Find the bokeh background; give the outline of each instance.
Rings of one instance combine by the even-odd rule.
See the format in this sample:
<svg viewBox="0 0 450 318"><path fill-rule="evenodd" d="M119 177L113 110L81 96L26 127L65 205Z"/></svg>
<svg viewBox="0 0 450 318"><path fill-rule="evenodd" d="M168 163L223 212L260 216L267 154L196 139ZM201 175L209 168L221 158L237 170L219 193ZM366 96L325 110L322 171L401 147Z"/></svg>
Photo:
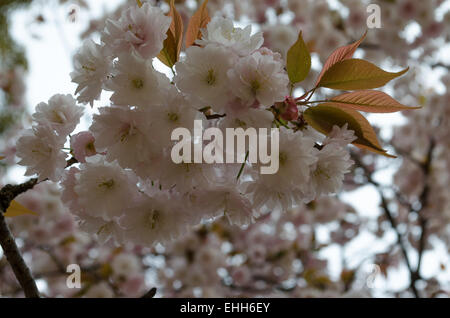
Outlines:
<svg viewBox="0 0 450 318"><path fill-rule="evenodd" d="M450 74L450 1L390 0L357 1L351 0L310 1L306 0L209 0L210 15L218 14L235 19L237 25L253 24L253 31L264 30L265 45L285 55L301 29L313 56L313 70L304 83L305 88L311 86L328 55L336 48L358 39L367 28L368 4L377 4L381 10L381 28L369 29L367 38L355 54L393 72L409 65L409 73L386 87L387 92L406 105L421 105L422 109L412 112L368 116L386 147L397 159L382 158L353 149L354 169L349 175L343 192L281 214L265 215L245 229L230 226L225 219L196 228L183 239L163 247L122 246L102 245L97 237L84 233L61 202L58 186L49 182L42 183L17 199L25 206L36 212L38 216L25 215L9 219L9 223L43 294L52 297L138 297L153 287L157 287L157 297L224 297L233 296L294 297L448 297L450 289L450 178L449 174L450 160ZM76 86L71 82L72 58L85 38L97 40L107 18L117 18L126 7L137 2L130 0L0 0L0 155L5 156L0 162L0 184L26 182L23 168L16 165L15 144L22 128L30 127L30 115L37 104L57 93L73 94ZM0 250L0 296L23 297L3 254ZM67 264L79 264L82 269L82 289L69 289L66 284ZM187 19L196 9L198 1L176 0L178 11ZM91 114L96 112L87 105L85 119L80 129L86 128ZM166 1L148 1L168 11ZM169 74L165 66L155 60L154 67ZM103 96L96 106L108 103L108 96ZM325 96L330 92L325 89L319 93Z"/></svg>

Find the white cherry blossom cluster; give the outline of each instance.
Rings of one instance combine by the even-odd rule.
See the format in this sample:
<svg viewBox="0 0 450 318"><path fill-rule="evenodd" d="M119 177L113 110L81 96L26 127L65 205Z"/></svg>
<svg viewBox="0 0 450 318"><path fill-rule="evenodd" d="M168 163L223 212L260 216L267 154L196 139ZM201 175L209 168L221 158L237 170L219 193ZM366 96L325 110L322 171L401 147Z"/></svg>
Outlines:
<svg viewBox="0 0 450 318"><path fill-rule="evenodd" d="M335 197L324 197L292 210L269 214L259 218L245 230L231 224L223 217L210 224L197 226L185 236L165 246L158 245L151 248L128 243L119 247L109 244L100 244L91 236L78 227L74 216L61 200L61 190L55 182L46 181L38 184L31 190L18 196L16 200L25 207L34 211L37 215L24 214L8 219L8 225L15 237L22 242L20 250L29 263L34 276L39 278L42 287L40 292L47 297L141 297L151 287L157 287L158 295L165 297L317 297L368 296L370 291L362 288L356 281L349 290L345 285L345 275L340 280L332 278L328 272L328 257L320 254L328 244L336 243L343 247L357 237L361 220L351 207L341 202ZM0 295L8 297L21 295L11 267L0 256ZM67 269L70 264L78 264L83 274L80 289L67 286ZM314 228L329 225L339 221L341 227L329 231L330 235L326 237L316 237ZM363 281L367 274L358 273Z"/></svg>
<svg viewBox="0 0 450 318"><path fill-rule="evenodd" d="M66 163L67 154L62 150L69 134L72 132L79 123L84 110L82 106L77 106L74 98L70 95L65 95L57 94L50 98L47 104L43 102L37 105L34 113L32 117L33 121L33 125L31 129L26 130L17 142L16 155L21 159L18 163L27 167L25 175L32 175L37 174L40 181L47 179L57 182L61 179Z"/></svg>
<svg viewBox="0 0 450 318"><path fill-rule="evenodd" d="M78 102L91 104L100 99L102 91L111 91L110 105L96 107L89 130L70 136L71 153L78 163L66 170L66 155L62 150L67 139L79 123L83 110L71 96L56 95L46 104L39 104L33 117L35 125L18 140L17 156L21 158L20 164L27 166L27 175L38 174L40 180L47 179L61 181L64 202L77 217L83 229L98 236L102 241L131 242L148 246L173 240L181 235L191 226L225 215L232 224L247 225L257 216L268 211L290 209L317 197L338 192L352 163L346 145L355 139L352 131L335 126L331 135L325 138L311 128L296 130L284 127L279 127L279 171L274 174L260 174L258 164L174 163L170 155L174 142L170 139L174 128L182 127L192 130L196 119L204 122L204 127L229 128L274 128L274 114L268 109L276 103L283 102L290 94L289 80L282 55L262 46L264 40L261 32L252 34L250 25L243 29L234 26L232 20L216 16L209 22L196 44L187 48L173 68L174 76L170 78L154 68L153 63L162 48L171 20L162 10L145 3L142 7L134 6L125 10L118 20L107 20L99 45L88 38L75 56L75 70L71 73L72 81L78 84L76 91Z"/></svg>
<svg viewBox="0 0 450 318"><path fill-rule="evenodd" d="M330 232L327 240L343 246L357 236L361 221L352 208L333 197L323 197L308 205L302 205L295 209L278 213L267 214L248 227L245 231L227 224L223 218L210 225L200 227L182 239L166 246L164 252L167 256L164 265L158 266L158 283L161 287L161 292L167 297L366 297L370 295L370 291L358 282L365 279L364 274L359 272L351 289L343 293L345 279L337 281L328 276L327 269L329 265L327 259L322 257L319 252L323 246L327 246L328 241L316 237L315 228L340 221L341 228Z"/></svg>

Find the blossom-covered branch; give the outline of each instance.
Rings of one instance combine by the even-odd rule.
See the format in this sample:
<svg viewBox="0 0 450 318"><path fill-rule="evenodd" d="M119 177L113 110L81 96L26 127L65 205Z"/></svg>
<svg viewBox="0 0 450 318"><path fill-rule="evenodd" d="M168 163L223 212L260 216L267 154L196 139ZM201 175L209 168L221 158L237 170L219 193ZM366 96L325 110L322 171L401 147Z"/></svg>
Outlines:
<svg viewBox="0 0 450 318"><path fill-rule="evenodd" d="M372 289L375 273L388 277L388 270L401 264L409 273L401 290L384 290L385 294L422 297L447 294L438 273L424 270L435 238L448 243L448 200L444 197L448 184L448 93L438 93L419 80L423 64L430 62L436 46L450 33L441 27L450 22L448 13L442 19L433 13L441 1L402 0L382 3L383 29L366 31L364 1L338 0L347 10L332 10L326 1L265 1L255 0L229 1L225 11L222 0L200 2L195 9L183 1L145 1L120 6L114 14L95 24L99 41L87 39L74 57L73 82L77 85L74 96L57 94L35 108L31 129L22 132L14 151L29 176L37 175L40 184L16 200L39 215L22 215L7 219L12 233L23 240L20 250L30 260L31 271L48 284L41 292L44 296L89 297L154 296L154 285L163 296L249 296L326 297L378 295L379 290ZM227 154L228 139L217 138L231 129L244 131L277 131L279 169L273 174L260 173L265 163L253 160L251 134L244 136L244 156L235 162L220 160L219 153ZM361 215L333 194L362 187L368 183L373 185L382 201L375 217ZM369 113L397 112L406 123L394 128L392 140L378 140L378 128L371 126ZM78 262L84 274L81 291L65 288L63 267ZM375 238L395 238L382 252L375 243L356 254L349 242L358 237L367 239L367 231ZM0 274L5 281L0 292L11 294L17 290L3 261ZM422 31L412 41L402 32L413 20ZM325 256L329 247L340 250L341 264L328 263ZM258 33L249 26L236 27L235 21L244 16L259 24ZM375 177L375 172L386 169L395 174L391 185ZM177 141L173 134L179 127L192 137ZM198 148L212 160L198 160L191 156ZM352 144L362 149L353 159L350 155ZM393 69L402 64L404 70L389 72L374 64ZM172 158L174 149L180 150L181 163ZM90 127L80 132L81 117ZM376 272L368 276L366 265L373 265ZM156 282L143 281L150 271ZM311 63L313 56L321 61L321 68ZM329 265L341 272L331 276ZM441 80L446 88L450 78L443 76ZM269 145L277 138L266 135ZM93 116L85 113L89 103ZM373 90L388 84L388 90Z"/></svg>

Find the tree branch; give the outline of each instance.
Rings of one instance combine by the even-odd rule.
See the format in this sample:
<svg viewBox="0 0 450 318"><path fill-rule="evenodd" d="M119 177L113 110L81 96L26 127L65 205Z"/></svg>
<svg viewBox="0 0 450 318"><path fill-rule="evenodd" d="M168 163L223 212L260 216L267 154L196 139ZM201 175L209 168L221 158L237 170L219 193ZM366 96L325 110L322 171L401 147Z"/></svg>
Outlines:
<svg viewBox="0 0 450 318"><path fill-rule="evenodd" d="M37 184L39 183L37 178L33 178L28 181L17 185L6 184L0 191L0 244L9 263L19 283L23 289L26 297L39 298L40 296L37 287L30 270L23 259L23 258L7 225L4 215L13 200L19 195L33 188ZM66 168L78 162L74 157L67 160ZM41 181L46 181L46 179Z"/></svg>
<svg viewBox="0 0 450 318"><path fill-rule="evenodd" d="M418 261L416 269L414 278L411 282L411 284L415 284L416 281L420 279L420 272L423 256L424 251L426 246L427 228L428 221L423 215L423 213L421 213L428 203L428 196L430 189L427 179L430 174L431 170L431 166L433 158L433 152L435 148L435 143L433 139L431 139L429 148L427 154L427 156L424 163L420 165L422 169L424 176L425 180L425 184L423 189L419 197L420 206L420 210L416 211L419 220L419 224L421 229L421 234L419 239L418 256Z"/></svg>
<svg viewBox="0 0 450 318"><path fill-rule="evenodd" d="M38 183L38 179L37 178L33 178L26 182L18 185L14 185L8 184L3 187L0 191L0 208L2 212L2 213L6 212L10 204L14 199L16 197L22 193L23 193L31 189Z"/></svg>
<svg viewBox="0 0 450 318"><path fill-rule="evenodd" d="M3 216L4 211L2 208L0 211L0 243L6 257L9 263L12 268L15 275L24 292L26 297L31 298L39 298L39 292L35 282L28 267L22 257L20 252L10 231L6 223L4 215Z"/></svg>
<svg viewBox="0 0 450 318"><path fill-rule="evenodd" d="M445 69L450 70L450 65L447 65L443 63L439 62L437 63L436 63L432 65L431 64L431 68L441 67L443 68L447 68Z"/></svg>
<svg viewBox="0 0 450 318"><path fill-rule="evenodd" d="M406 265L410 274L410 287L413 293L416 298L421 298L416 288L415 283L417 279L417 272L412 268L411 263L409 259L405 245L404 245L402 236L398 230L397 224L390 210L385 197L381 189L377 187L381 200L381 204L384 212L392 228L395 232L397 237L397 242L401 250L405 260Z"/></svg>
<svg viewBox="0 0 450 318"><path fill-rule="evenodd" d="M384 194L380 187L380 184L373 179L370 172L366 166L360 159L357 155L353 153L352 158L357 166L363 169L366 178L368 183L372 184L377 190L380 196L382 209L392 228L396 234L397 239L397 243L401 250L407 267L410 275L410 288L416 298L420 298L420 296L415 285L415 281L417 280L417 271L413 270L407 251L406 247L403 241L403 238L398 229L396 221L388 205L388 203Z"/></svg>
<svg viewBox="0 0 450 318"><path fill-rule="evenodd" d="M0 191L0 244L9 263L12 268L15 275L24 292L26 297L35 298L39 298L39 292L30 271L23 258L18 248L5 220L4 213L16 196L31 189L37 184L38 180L36 177L26 182L18 185L5 185Z"/></svg>

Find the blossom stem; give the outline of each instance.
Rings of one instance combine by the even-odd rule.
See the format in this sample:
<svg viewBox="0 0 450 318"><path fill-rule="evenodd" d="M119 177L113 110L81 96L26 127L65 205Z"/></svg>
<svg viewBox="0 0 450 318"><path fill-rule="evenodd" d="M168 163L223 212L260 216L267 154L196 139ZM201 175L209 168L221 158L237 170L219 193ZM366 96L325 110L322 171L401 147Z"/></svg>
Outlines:
<svg viewBox="0 0 450 318"><path fill-rule="evenodd" d="M240 177L243 171L244 167L249 155L249 151L247 151L246 154L244 161L241 166L238 174L236 179L239 180Z"/></svg>
<svg viewBox="0 0 450 318"><path fill-rule="evenodd" d="M306 92L301 96L297 98L295 98L295 101L298 101L303 100L307 97L309 93L310 93L315 89L312 89Z"/></svg>
<svg viewBox="0 0 450 318"><path fill-rule="evenodd" d="M317 100L313 101L307 101L301 102L299 103L304 105L307 104L320 103L327 102L331 102L328 100Z"/></svg>

